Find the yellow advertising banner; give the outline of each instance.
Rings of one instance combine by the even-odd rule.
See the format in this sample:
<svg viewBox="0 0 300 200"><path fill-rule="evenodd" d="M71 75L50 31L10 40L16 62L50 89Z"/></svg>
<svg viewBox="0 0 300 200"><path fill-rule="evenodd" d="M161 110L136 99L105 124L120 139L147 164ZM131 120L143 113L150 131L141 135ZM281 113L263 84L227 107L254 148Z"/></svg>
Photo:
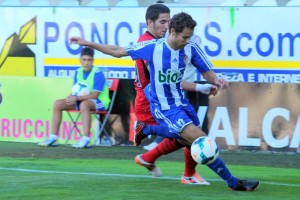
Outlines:
<svg viewBox="0 0 300 200"><path fill-rule="evenodd" d="M50 133L51 128L52 110L54 100L66 98L70 94L72 85L72 78L55 78L33 77L1 76L0 77L0 141L29 142L39 142L45 139ZM59 133L60 137L60 143L64 143L68 136L72 127L72 122L65 112L64 114ZM71 137L70 143L73 143L80 138L80 134L75 129ZM81 122L77 123L79 129L82 130Z"/></svg>

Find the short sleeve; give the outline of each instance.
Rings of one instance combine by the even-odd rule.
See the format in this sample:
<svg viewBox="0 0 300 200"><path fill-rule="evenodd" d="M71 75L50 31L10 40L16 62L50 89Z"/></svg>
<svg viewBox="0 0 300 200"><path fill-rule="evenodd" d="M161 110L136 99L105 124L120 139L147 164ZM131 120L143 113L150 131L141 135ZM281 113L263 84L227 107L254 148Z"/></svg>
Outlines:
<svg viewBox="0 0 300 200"><path fill-rule="evenodd" d="M102 92L105 84L106 83L106 79L103 72L99 69L95 72L94 79L94 83L93 90L95 91Z"/></svg>
<svg viewBox="0 0 300 200"><path fill-rule="evenodd" d="M150 40L152 41L147 41L139 42L133 45L126 48L126 50L131 58L134 60L140 59L143 60L149 61L151 60L153 55L153 51L155 46L154 40Z"/></svg>
<svg viewBox="0 0 300 200"><path fill-rule="evenodd" d="M191 62L197 69L200 73L203 73L210 70L213 66L212 64L206 56L200 47L200 46L195 43L194 42L191 48L191 53L192 55Z"/></svg>

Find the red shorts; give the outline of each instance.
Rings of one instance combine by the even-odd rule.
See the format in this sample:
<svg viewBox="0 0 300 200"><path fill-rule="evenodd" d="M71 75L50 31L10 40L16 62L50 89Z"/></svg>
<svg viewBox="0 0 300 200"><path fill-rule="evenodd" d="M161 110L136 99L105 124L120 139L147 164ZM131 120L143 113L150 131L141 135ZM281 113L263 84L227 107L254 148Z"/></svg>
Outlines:
<svg viewBox="0 0 300 200"><path fill-rule="evenodd" d="M143 90L138 90L136 94L135 103L135 113L138 120L148 125L156 125L158 124L153 117L150 108L150 103L146 97Z"/></svg>

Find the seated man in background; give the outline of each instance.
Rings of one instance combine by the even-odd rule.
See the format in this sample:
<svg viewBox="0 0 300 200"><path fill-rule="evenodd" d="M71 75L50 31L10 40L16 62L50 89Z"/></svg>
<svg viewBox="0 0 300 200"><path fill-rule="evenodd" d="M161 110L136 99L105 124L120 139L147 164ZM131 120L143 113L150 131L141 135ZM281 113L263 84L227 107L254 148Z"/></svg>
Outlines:
<svg viewBox="0 0 300 200"><path fill-rule="evenodd" d="M85 95L78 96L72 94L63 99L56 100L53 107L52 126L51 133L47 139L43 142L37 144L40 146L56 146L58 143L58 133L59 129L62 119L62 112L66 110L80 110L82 118L83 130L83 135L81 139L77 144L73 144L72 147L77 148L86 148L90 141L89 132L90 134L91 120L91 111L102 111L107 109L110 103L109 92L104 74L100 69L93 66L94 58L94 50L88 47L86 47L81 50L80 61L82 67L77 70L74 77L73 86L77 83L81 83L87 85L90 89L90 93Z"/></svg>

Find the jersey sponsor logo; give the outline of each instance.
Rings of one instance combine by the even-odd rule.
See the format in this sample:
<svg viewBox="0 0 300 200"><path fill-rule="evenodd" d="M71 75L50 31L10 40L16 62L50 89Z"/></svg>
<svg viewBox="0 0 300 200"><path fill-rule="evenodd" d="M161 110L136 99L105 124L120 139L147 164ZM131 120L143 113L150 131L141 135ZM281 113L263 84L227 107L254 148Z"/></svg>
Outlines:
<svg viewBox="0 0 300 200"><path fill-rule="evenodd" d="M160 70L158 70L158 74L159 78L158 79L160 83L174 83L178 81L179 79L178 80L179 74L177 73L172 73L172 72L169 68L166 73L164 73Z"/></svg>
<svg viewBox="0 0 300 200"><path fill-rule="evenodd" d="M172 62L176 62L177 64L178 61L175 57Z"/></svg>
<svg viewBox="0 0 300 200"><path fill-rule="evenodd" d="M183 73L184 69L181 69L179 73L177 72L172 73L172 72L169 68L166 73L165 73L160 70L158 70L158 79L160 83L175 83L181 81L181 76Z"/></svg>
<svg viewBox="0 0 300 200"><path fill-rule="evenodd" d="M188 62L189 58L186 54L184 57L184 63L187 64Z"/></svg>
<svg viewBox="0 0 300 200"><path fill-rule="evenodd" d="M133 46L134 50L136 50L140 49L145 46L144 42L141 42L137 43Z"/></svg>

